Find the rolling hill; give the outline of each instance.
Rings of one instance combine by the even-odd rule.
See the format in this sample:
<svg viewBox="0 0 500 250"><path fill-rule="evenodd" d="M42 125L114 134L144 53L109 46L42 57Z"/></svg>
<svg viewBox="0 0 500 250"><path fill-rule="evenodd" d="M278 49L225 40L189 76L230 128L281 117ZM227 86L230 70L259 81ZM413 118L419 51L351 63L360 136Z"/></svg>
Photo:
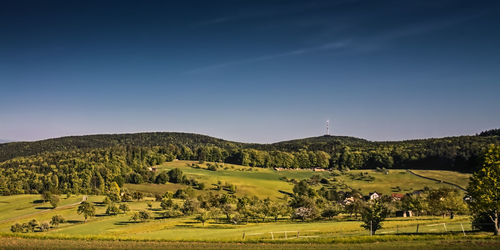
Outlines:
<svg viewBox="0 0 500 250"><path fill-rule="evenodd" d="M157 175L149 170L150 167L175 160L184 160L225 163L261 168L308 169L312 168L346 170L363 169L408 169L456 171L470 173L481 165L482 155L490 144L500 144L500 135L490 135L465 136L392 142L374 142L357 138L337 136L322 136L268 144L257 144L234 142L198 134L157 132L149 133L76 136L58 138L33 142L16 142L0 144L0 194L39 193L49 189L58 192L89 193L99 194L112 182L136 184L156 182ZM197 186L196 181L186 180L190 185Z"/></svg>
<svg viewBox="0 0 500 250"><path fill-rule="evenodd" d="M313 151L324 151L333 157L337 157L346 162L340 163L350 168L374 168L379 167L453 170L471 172L473 165L477 164L481 153L489 144L500 144L500 137L497 130L489 130L475 136L463 136L400 141L375 142L353 137L341 136L323 136L285 141L269 144L245 143L224 140L204 135L188 133L164 132L158 132L127 134L108 134L64 137L31 142L13 142L0 144L0 162L18 157L31 156L43 153L62 152L77 150L83 150L106 149L116 147L165 147L173 145L177 147L188 147L196 154L196 150L205 147L217 147L228 154L238 150L256 150L268 152L278 151L289 152L298 152L302 150ZM356 158L362 158L363 163L356 165ZM225 157L224 161L235 163L243 163L231 161Z"/></svg>

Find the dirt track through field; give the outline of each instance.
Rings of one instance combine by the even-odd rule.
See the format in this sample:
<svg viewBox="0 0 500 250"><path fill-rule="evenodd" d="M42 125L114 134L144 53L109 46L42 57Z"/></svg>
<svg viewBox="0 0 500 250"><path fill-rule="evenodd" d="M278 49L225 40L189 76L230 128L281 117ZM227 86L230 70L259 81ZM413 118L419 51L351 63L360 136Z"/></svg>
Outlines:
<svg viewBox="0 0 500 250"><path fill-rule="evenodd" d="M451 185L461 190L466 191L466 189L456 184L449 182L433 178L424 176L413 172L414 171L408 170L406 171L413 175L418 177L422 178L439 182L446 184Z"/></svg>
<svg viewBox="0 0 500 250"><path fill-rule="evenodd" d="M0 220L0 223L21 219L27 217L51 211L68 208L78 205L82 202L87 200L87 195L84 195L81 201L74 203L58 207L54 209L47 209L33 213L19 216L2 220Z"/></svg>

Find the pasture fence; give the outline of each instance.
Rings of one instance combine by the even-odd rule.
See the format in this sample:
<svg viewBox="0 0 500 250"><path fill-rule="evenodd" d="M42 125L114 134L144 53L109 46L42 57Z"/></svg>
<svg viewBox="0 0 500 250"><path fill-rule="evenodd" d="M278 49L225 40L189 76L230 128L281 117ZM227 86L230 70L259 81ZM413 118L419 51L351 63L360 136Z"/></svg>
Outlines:
<svg viewBox="0 0 500 250"><path fill-rule="evenodd" d="M418 223L409 225L405 224L392 225L389 227L384 227L376 231L376 235L433 235L452 234L465 236L479 232L479 230L474 227L471 222L448 222L444 223ZM242 240L290 240L301 239L324 238L333 238L353 236L365 236L372 235L371 230L365 230L361 228L358 230L342 230L334 232L318 230L302 230L299 228L288 229L290 230L266 232L242 232ZM483 224L487 226L492 224Z"/></svg>

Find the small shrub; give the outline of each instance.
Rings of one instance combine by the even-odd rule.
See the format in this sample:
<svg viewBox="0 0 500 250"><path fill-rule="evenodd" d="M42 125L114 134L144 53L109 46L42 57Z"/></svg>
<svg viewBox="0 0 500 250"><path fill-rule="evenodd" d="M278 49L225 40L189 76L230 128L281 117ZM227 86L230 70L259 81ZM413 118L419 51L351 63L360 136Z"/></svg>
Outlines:
<svg viewBox="0 0 500 250"><path fill-rule="evenodd" d="M120 211L120 210L117 205L113 203L113 204L108 205L108 206L106 210L106 214L109 215L116 215L121 212Z"/></svg>
<svg viewBox="0 0 500 250"><path fill-rule="evenodd" d="M40 231L43 232L49 231L50 227L49 223L45 222L41 224L40 227Z"/></svg>
<svg viewBox="0 0 500 250"><path fill-rule="evenodd" d="M161 202L160 206L165 210L172 207L174 203L173 203L172 199L168 198L163 198L161 201Z"/></svg>
<svg viewBox="0 0 500 250"><path fill-rule="evenodd" d="M138 216L139 214L139 219L142 221L146 221L152 219L152 216L150 212L149 211L141 210L143 211L139 211Z"/></svg>
<svg viewBox="0 0 500 250"><path fill-rule="evenodd" d="M65 222L65 219L60 215L57 215L53 216L50 222L50 223L53 227L57 227L60 224Z"/></svg>
<svg viewBox="0 0 500 250"><path fill-rule="evenodd" d="M17 223L13 225L12 225L10 229L12 231L10 232L17 233L23 232L24 228L22 224Z"/></svg>
<svg viewBox="0 0 500 250"><path fill-rule="evenodd" d="M120 204L119 209L121 212L125 213L129 211L130 211L130 209L128 205L126 204Z"/></svg>
<svg viewBox="0 0 500 250"><path fill-rule="evenodd" d="M31 220L30 223L29 221L27 225L28 227L28 231L30 232L34 232L37 227L39 226L39 222L35 219Z"/></svg>
<svg viewBox="0 0 500 250"><path fill-rule="evenodd" d="M168 218L174 218L179 217L183 215L183 213L177 209L169 209L162 213L163 217Z"/></svg>

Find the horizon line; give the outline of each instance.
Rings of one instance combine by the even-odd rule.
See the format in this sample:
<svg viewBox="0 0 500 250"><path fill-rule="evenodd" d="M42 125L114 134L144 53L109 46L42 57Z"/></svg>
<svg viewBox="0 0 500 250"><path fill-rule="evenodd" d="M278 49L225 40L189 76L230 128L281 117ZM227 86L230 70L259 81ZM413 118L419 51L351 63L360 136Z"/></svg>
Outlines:
<svg viewBox="0 0 500 250"><path fill-rule="evenodd" d="M22 140L0 139L0 141L4 140L0 144L17 143L26 143L35 142L58 139L72 137L98 136L111 135L132 135L137 134L168 133L189 134L205 136L213 138L230 142L240 143L247 144L262 144L260 145L272 144L290 141L313 138L324 137L347 137L364 140L371 142L399 142L420 140L433 139L438 139L455 137L468 136L478 136L482 132L492 130L497 128L491 128L478 132L474 134L468 134L454 135L439 137L412 138L397 140L371 140L360 137L349 135L341 135L323 134L321 135L287 139L271 142L247 142L232 140L201 133L182 131L148 131L132 132L110 133L81 134L68 135L64 135L56 137L52 137L39 139L29 140Z"/></svg>

